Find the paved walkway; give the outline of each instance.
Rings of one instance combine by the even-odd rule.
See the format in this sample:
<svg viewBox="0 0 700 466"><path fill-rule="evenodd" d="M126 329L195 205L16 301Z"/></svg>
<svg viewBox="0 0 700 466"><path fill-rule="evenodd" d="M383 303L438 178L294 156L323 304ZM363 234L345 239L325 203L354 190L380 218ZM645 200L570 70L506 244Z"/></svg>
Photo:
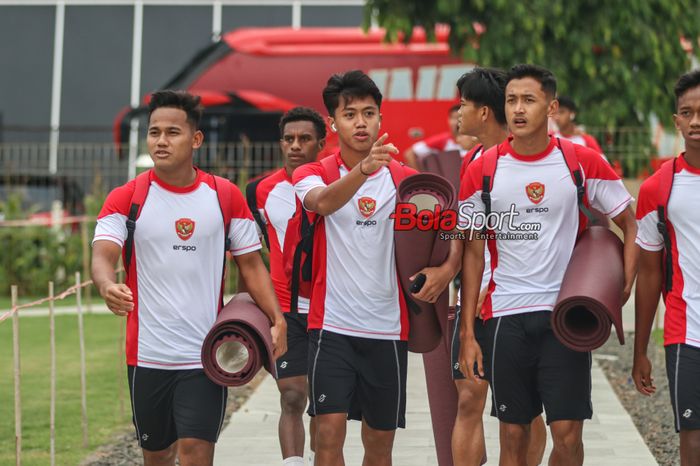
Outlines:
<svg viewBox="0 0 700 466"><path fill-rule="evenodd" d="M651 466L657 464L594 359L592 375L594 418L584 426L585 464L592 466ZM215 466L231 466L235 465L258 466L282 465L277 436L277 425L279 413L279 396L273 378L267 377L249 400L235 415L222 433L216 448ZM394 464L398 466L437 466L421 356L409 352L407 429L398 431L394 451ZM362 451L359 422L349 422L345 450L345 457L347 466L360 465L362 461ZM498 452L498 425L494 419L485 414L485 429L489 464L497 464ZM545 462L551 448L551 439L548 440ZM486 413L490 412L490 402L487 402Z"/></svg>

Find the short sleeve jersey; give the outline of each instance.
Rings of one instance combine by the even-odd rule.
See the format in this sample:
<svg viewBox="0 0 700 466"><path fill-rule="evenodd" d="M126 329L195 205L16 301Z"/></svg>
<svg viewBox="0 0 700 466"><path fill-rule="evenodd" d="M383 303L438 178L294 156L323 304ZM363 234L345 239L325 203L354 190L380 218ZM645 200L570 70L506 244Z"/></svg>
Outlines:
<svg viewBox="0 0 700 466"><path fill-rule="evenodd" d="M296 211L296 199L291 177L287 175L286 169L282 168L259 182L256 192L256 206L266 226L270 245L270 272L275 291L283 312L289 312L290 308L291 294L289 287L289 281L286 275L283 259L283 253L286 233L293 234L298 232L288 232L287 227L289 221ZM309 299L300 296L298 303L298 313L308 313Z"/></svg>
<svg viewBox="0 0 700 466"><path fill-rule="evenodd" d="M671 241L673 264L673 278L672 289L665 297L666 309L664 327L664 335L665 345L683 343L700 348L700 271L697 266L700 262L700 246L697 241L700 236L700 212L696 207L696 201L700 204L700 169L690 166L682 155L677 158L671 192L666 211L668 228ZM658 171L641 185L636 215L638 226L636 242L645 251L661 251L663 247L663 237L657 228L658 216L657 207L663 202L660 198L660 178Z"/></svg>
<svg viewBox="0 0 700 466"><path fill-rule="evenodd" d="M465 157L468 151L463 149L453 138L451 133L448 131L427 138L414 144L411 148L418 158L422 158L433 153L438 153L456 150L460 152L461 157Z"/></svg>
<svg viewBox="0 0 700 466"><path fill-rule="evenodd" d="M546 150L538 154L524 156L517 153L510 145L510 139L496 147L499 155L491 192L491 217L489 227L493 227L487 240L492 272L487 295L481 312L483 319L553 309L577 236L585 226L585 218L578 209L575 185L555 138L551 138ZM611 218L621 213L633 201L621 180L599 154L582 146L575 145L576 154L585 179L587 203ZM484 204L481 198L484 156L470 164L460 187L459 226L463 229L481 229L483 225Z"/></svg>
<svg viewBox="0 0 700 466"><path fill-rule="evenodd" d="M126 351L127 365L165 369L184 369L201 368L201 349L203 341L215 321L220 306L224 253L224 221L218 199L213 176L197 169L196 181L188 187L175 187L165 183L150 171L150 187L135 227L132 261L135 261L136 276L129 275L127 283L133 294L135 307L127 319ZM99 215L93 242L105 240L123 246L127 236L126 222L135 186L134 179L109 194ZM238 256L261 248L252 216L239 189L233 185L230 229L227 233L231 241L231 253Z"/></svg>
<svg viewBox="0 0 700 466"><path fill-rule="evenodd" d="M389 168L382 167L368 177L349 202L336 211L325 217L314 233L313 268L313 284L308 322L309 329L324 329L337 333L374 339L403 340L408 339L408 322L407 307L399 287L395 261L394 234L394 220L389 217L395 211L396 191ZM312 188L325 187L323 167L320 163L310 163L297 168L293 175L294 188L301 203ZM332 156L336 158L341 178L350 172L337 152ZM416 173L411 168L403 167L407 174Z"/></svg>

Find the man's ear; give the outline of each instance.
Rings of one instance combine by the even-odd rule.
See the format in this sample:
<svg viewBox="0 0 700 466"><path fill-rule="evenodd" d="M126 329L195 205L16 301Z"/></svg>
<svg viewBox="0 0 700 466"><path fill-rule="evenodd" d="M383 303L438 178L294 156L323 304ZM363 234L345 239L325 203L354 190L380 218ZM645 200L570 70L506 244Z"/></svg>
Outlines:
<svg viewBox="0 0 700 466"><path fill-rule="evenodd" d="M320 150L323 150L326 144L326 140L325 138L318 140L318 146Z"/></svg>
<svg viewBox="0 0 700 466"><path fill-rule="evenodd" d="M557 113L559 108L559 104L558 100L555 98L550 102L549 106L547 116L551 118Z"/></svg>
<svg viewBox="0 0 700 466"><path fill-rule="evenodd" d="M334 118L329 116L327 119L328 123L329 126L332 132L337 132L337 129L335 125Z"/></svg>
<svg viewBox="0 0 700 466"><path fill-rule="evenodd" d="M681 129L678 122L679 118L677 114L674 113L673 116L674 125L676 129L676 130L681 131Z"/></svg>
<svg viewBox="0 0 700 466"><path fill-rule="evenodd" d="M481 114L481 118L483 122L486 122L488 119L489 114L491 110L490 109L489 107L484 105L480 108Z"/></svg>
<svg viewBox="0 0 700 466"><path fill-rule="evenodd" d="M570 120L573 121L574 121L576 116L576 113L572 112L571 111Z"/></svg>
<svg viewBox="0 0 700 466"><path fill-rule="evenodd" d="M202 131L198 130L194 133L193 138L192 149L197 149L201 147L204 141L204 135Z"/></svg>

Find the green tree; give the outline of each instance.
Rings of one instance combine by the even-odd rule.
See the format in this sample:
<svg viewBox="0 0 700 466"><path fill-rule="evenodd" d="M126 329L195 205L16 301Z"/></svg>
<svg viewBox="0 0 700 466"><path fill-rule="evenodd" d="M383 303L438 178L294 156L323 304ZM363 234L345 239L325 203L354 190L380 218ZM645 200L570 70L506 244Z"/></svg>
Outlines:
<svg viewBox="0 0 700 466"><path fill-rule="evenodd" d="M409 39L413 26L422 26L430 34L438 23L450 25L449 41L451 49L465 59L482 65L508 68L517 63L536 63L551 69L558 79L560 93L570 95L581 103L581 120L591 125L611 127L644 123L652 111L668 124L675 102L672 91L676 78L691 67L691 55L700 56L700 0L427 0L367 0L365 11L365 28L374 17L379 25L387 28L387 39L396 40L400 34ZM681 39L694 50L689 54L681 45Z"/></svg>

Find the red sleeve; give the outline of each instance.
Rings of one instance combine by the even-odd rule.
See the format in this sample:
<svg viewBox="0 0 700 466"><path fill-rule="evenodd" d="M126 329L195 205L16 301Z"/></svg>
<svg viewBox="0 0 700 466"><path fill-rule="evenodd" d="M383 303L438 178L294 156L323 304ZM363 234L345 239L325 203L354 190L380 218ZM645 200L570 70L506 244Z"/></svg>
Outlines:
<svg viewBox="0 0 700 466"><path fill-rule="evenodd" d="M109 193L98 215L98 219L111 214L117 213L128 217L132 197L135 189L135 180L131 180L126 184L116 188Z"/></svg>
<svg viewBox="0 0 700 466"><path fill-rule="evenodd" d="M427 146L436 151L443 151L447 142L451 137L451 133L447 132L443 132L432 136L427 138L423 141Z"/></svg>
<svg viewBox="0 0 700 466"><path fill-rule="evenodd" d="M308 163L300 166L295 169L292 175L292 184L296 184L300 181L309 176L318 176L323 177L323 168L320 162L314 162L312 163Z"/></svg>
<svg viewBox="0 0 700 466"><path fill-rule="evenodd" d="M480 157L472 162L474 163L469 163L465 166L463 163L464 173L460 180L460 184L459 201L465 201L471 197L475 193L481 189L481 182L484 157Z"/></svg>
<svg viewBox="0 0 700 466"><path fill-rule="evenodd" d="M657 172L642 183L638 197L636 211L636 219L640 220L650 213L656 210L659 203L657 194L658 194L660 187L659 177Z"/></svg>
<svg viewBox="0 0 700 466"><path fill-rule="evenodd" d="M599 153L602 153L602 150L596 139L592 136L588 134L584 133L582 136L585 142L587 147Z"/></svg>
<svg viewBox="0 0 700 466"><path fill-rule="evenodd" d="M232 219L244 219L253 220L253 217L245 199L239 187L232 183L231 193Z"/></svg>
<svg viewBox="0 0 700 466"><path fill-rule="evenodd" d="M578 160L584 172L586 179L615 180L620 180L620 178L615 172L610 164L602 157L600 153L578 144L574 144Z"/></svg>

